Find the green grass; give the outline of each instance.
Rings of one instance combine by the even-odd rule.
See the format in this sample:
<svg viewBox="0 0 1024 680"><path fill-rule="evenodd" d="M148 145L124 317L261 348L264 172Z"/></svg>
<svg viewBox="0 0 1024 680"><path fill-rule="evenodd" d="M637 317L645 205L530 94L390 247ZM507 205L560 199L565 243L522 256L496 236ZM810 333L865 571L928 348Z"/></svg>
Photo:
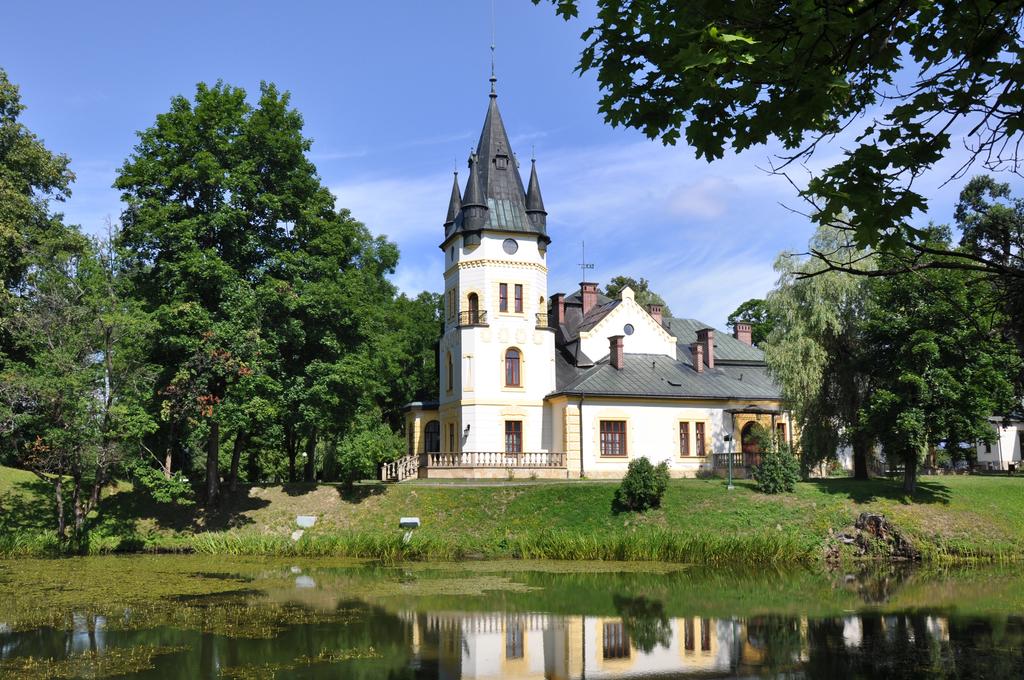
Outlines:
<svg viewBox="0 0 1024 680"><path fill-rule="evenodd" d="M883 513L912 539L928 562L1024 561L1024 478L954 476L923 478L914 499L906 498L898 481L831 479L799 483L795 493L769 497L757 492L750 481L739 481L731 492L721 480L672 480L660 509L639 515L611 513L611 502L616 484L586 481L519 483L501 486L401 484L390 486L366 483L350 491L331 485L293 485L246 488L213 514L196 509L154 508L126 489L105 498L88 540L88 552L192 551L210 554L265 555L339 555L396 561L489 558L653 560L715 565L737 563L771 565L820 561L829 533L847 528L863 510ZM51 554L55 549L48 489L29 473L0 467L0 555ZM297 514L316 514L319 522L296 543L289 538ZM419 516L423 524L406 545L397 526L399 516Z"/></svg>

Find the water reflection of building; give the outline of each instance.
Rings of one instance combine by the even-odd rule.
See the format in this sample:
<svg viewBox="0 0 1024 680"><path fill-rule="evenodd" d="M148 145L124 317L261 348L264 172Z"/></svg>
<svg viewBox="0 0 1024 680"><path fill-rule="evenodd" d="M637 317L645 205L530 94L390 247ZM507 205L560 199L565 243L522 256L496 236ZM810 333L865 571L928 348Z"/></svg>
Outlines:
<svg viewBox="0 0 1024 680"><path fill-rule="evenodd" d="M748 663L759 666L764 656L756 632L748 629L748 623L701 617L639 620L619 617L440 613L424 615L409 613L403 616L412 626L412 651L417 660L436 662L440 678L483 680L489 678L556 680L611 677L646 677L671 672L675 675L691 673L704 677L731 675Z"/></svg>

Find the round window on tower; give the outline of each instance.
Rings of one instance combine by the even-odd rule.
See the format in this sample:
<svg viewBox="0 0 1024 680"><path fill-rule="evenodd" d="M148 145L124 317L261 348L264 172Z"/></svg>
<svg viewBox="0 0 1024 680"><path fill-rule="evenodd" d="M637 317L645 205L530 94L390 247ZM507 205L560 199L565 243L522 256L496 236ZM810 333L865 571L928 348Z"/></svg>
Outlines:
<svg viewBox="0 0 1024 680"><path fill-rule="evenodd" d="M506 254L512 255L516 253L518 249L518 243L513 239L510 238L503 241L503 249Z"/></svg>
<svg viewBox="0 0 1024 680"><path fill-rule="evenodd" d="M627 324L624 326L623 331L625 335L631 335L633 334L635 329L634 328L632 324Z"/></svg>

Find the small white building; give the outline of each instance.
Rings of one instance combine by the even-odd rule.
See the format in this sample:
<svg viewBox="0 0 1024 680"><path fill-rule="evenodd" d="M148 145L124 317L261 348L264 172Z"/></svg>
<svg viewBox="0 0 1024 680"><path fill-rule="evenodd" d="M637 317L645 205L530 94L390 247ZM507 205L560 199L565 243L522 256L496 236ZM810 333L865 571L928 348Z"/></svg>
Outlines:
<svg viewBox="0 0 1024 680"><path fill-rule="evenodd" d="M751 327L740 322L731 336L695 319L665 317L658 306L641 307L628 287L615 301L600 294L597 283L584 281L577 292L548 296L548 224L535 161L526 188L523 183L498 107L493 87L478 145L469 160L469 175L463 191L456 174L440 248L444 259L444 330L439 342L440 393L437 401L407 405L408 456L382 468L382 478L397 481L410 477L622 477L631 459L643 456L655 463L667 460L674 476L688 476L733 464L740 475L760 455L751 430L756 422L792 444L789 414L782 407L779 387L768 376L762 352L751 344Z"/></svg>
<svg viewBox="0 0 1024 680"><path fill-rule="evenodd" d="M977 462L979 468L997 470L1020 469L1024 447L1024 413L1013 413L1006 421L1001 417L993 417L989 420L995 432L995 441L991 443L979 442L977 446Z"/></svg>

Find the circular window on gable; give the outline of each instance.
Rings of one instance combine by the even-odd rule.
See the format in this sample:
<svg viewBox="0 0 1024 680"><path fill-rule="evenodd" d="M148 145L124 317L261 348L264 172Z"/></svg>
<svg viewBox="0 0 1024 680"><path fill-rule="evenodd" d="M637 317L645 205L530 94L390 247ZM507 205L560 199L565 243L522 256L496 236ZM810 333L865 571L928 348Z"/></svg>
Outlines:
<svg viewBox="0 0 1024 680"><path fill-rule="evenodd" d="M635 329L634 328L632 324L627 324L624 326L623 331L625 335L631 335L633 334Z"/></svg>
<svg viewBox="0 0 1024 680"><path fill-rule="evenodd" d="M504 252L510 255L515 254L518 250L518 243L513 239L509 238L504 240L502 245Z"/></svg>

